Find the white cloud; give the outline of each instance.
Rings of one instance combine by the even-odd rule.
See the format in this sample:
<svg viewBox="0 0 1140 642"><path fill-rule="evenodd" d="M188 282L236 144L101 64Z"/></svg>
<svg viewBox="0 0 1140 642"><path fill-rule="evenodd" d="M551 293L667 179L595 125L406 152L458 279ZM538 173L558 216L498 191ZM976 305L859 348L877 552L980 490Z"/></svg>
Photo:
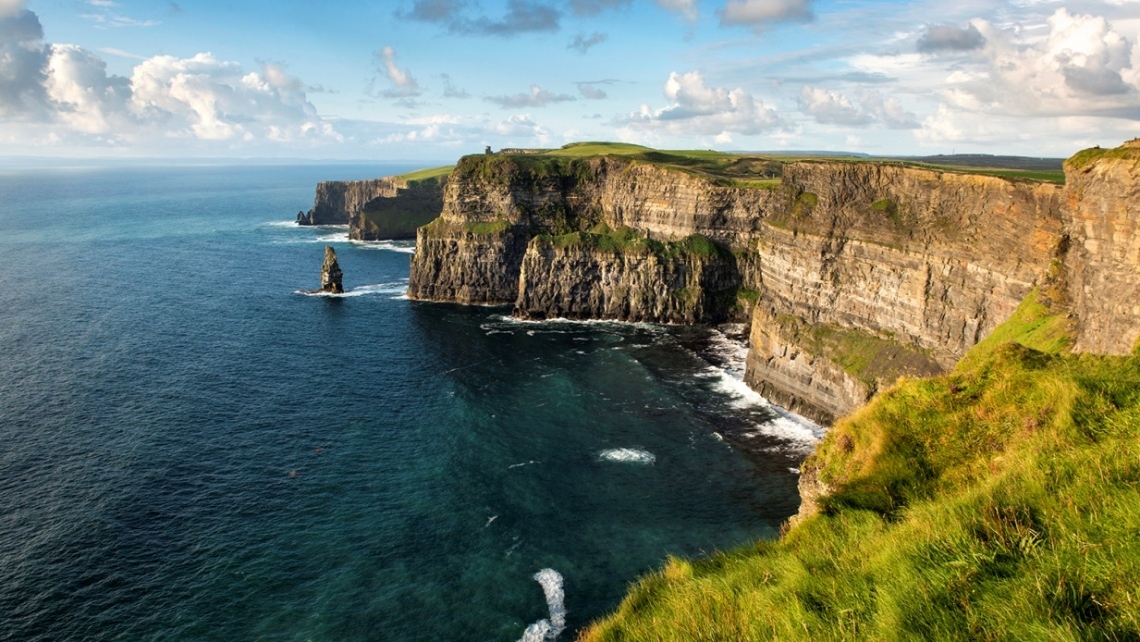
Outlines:
<svg viewBox="0 0 1140 642"><path fill-rule="evenodd" d="M821 88L804 86L798 101L801 111L810 116L820 123L861 127L871 124L874 120L872 116L856 105L846 96L839 92L826 90Z"/></svg>
<svg viewBox="0 0 1140 642"><path fill-rule="evenodd" d="M1015 31L1002 30L982 21L979 28L988 41L978 63L964 65L946 76L943 98L950 107L967 110L1026 116L1102 115L1140 119L1140 70L1132 61L1140 54L1129 40L1116 31L1104 18L1090 15L1075 15L1060 7L1047 21L1048 34L1032 41Z"/></svg>
<svg viewBox="0 0 1140 642"><path fill-rule="evenodd" d="M730 0L723 9L718 11L722 25L742 25L751 27L755 30L761 31L771 23L790 21L806 21L812 19L811 0Z"/></svg>
<svg viewBox="0 0 1140 642"><path fill-rule="evenodd" d="M899 99L893 95L885 97L878 91L859 90L854 100L841 92L817 87L804 86L797 101L801 111L810 116L818 123L823 124L853 127L865 127L878 123L892 129L912 129L919 127L916 115L906 110Z"/></svg>
<svg viewBox="0 0 1140 642"><path fill-rule="evenodd" d="M525 107L538 108L544 107L550 103L567 102L577 100L574 96L566 94L555 94L536 85L532 85L529 93L523 93L511 95L493 96L485 97L486 101L494 103L504 108L521 108Z"/></svg>
<svg viewBox="0 0 1140 642"><path fill-rule="evenodd" d="M25 0L0 0L0 18L3 18L15 16L23 12L25 8Z"/></svg>
<svg viewBox="0 0 1140 642"><path fill-rule="evenodd" d="M683 74L671 73L665 85L665 95L672 103L668 106L653 111L647 104L617 122L623 129L660 132L678 135L694 135L717 136L728 134L754 135L777 128L783 124L776 112L741 88L731 90L707 86L703 77L698 71Z"/></svg>
<svg viewBox="0 0 1140 642"><path fill-rule="evenodd" d="M384 73L393 86L392 88L379 92L380 96L387 98L412 98L418 96L422 93L418 83L408 71L399 67L396 62L396 53L392 46L386 46L382 49L373 53L374 61L377 68Z"/></svg>

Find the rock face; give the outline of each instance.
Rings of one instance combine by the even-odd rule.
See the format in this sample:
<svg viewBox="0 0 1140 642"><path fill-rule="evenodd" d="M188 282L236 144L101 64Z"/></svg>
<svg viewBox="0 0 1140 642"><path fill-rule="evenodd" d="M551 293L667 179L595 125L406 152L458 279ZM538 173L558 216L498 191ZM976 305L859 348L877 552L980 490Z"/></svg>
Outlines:
<svg viewBox="0 0 1140 642"><path fill-rule="evenodd" d="M1067 230L1072 242L1067 263L1069 298L1077 319L1076 351L1112 354L1126 354L1140 346L1140 180L1140 139L1113 150L1088 150L1075 156L1066 163L1068 225Z"/></svg>
<svg viewBox="0 0 1140 642"><path fill-rule="evenodd" d="M401 181L393 176L379 179L360 181L334 181L318 183L313 207L306 213L299 213L297 223L305 225L322 225L347 224L353 213L363 211L368 203L378 198L390 198L396 196Z"/></svg>
<svg viewBox="0 0 1140 642"><path fill-rule="evenodd" d="M409 289L411 298L514 306L516 315L528 318L571 317L686 323L717 322L751 309L752 331L746 381L770 399L825 422L856 409L900 375L931 375L948 367L1004 320L1057 263L1065 262L1079 326L1078 349L1126 353L1140 337L1140 216L1134 206L1140 148L1130 147L1067 164L1068 187L871 162L805 161L785 165L781 184L749 188L644 161L616 157L472 156L461 159L444 189L441 217L419 230Z"/></svg>
<svg viewBox="0 0 1140 642"><path fill-rule="evenodd" d="M335 251L331 246L326 246L325 251L325 256L321 271L321 292L340 294L344 292L342 283L343 275L338 263Z"/></svg>
<svg viewBox="0 0 1140 642"><path fill-rule="evenodd" d="M446 181L445 176L415 181L397 181L394 195L382 195L368 201L359 209L349 213L349 237L354 240L370 241L392 239L415 239L417 228L432 221L439 215L443 205L443 188Z"/></svg>

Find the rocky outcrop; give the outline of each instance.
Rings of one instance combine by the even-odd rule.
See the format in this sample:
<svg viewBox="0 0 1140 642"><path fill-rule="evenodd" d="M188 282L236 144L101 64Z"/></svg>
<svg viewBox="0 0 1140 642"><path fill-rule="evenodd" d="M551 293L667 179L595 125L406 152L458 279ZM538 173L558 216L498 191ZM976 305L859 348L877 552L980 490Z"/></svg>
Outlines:
<svg viewBox="0 0 1140 642"><path fill-rule="evenodd" d="M363 211L369 203L379 198L391 198L396 196L398 189L403 183L399 178L387 177L378 179L359 181L332 181L318 183L313 207L306 213L299 213L297 223L304 225L322 225L347 224L353 214Z"/></svg>
<svg viewBox="0 0 1140 642"><path fill-rule="evenodd" d="M742 283L732 255L707 242L701 252L694 241L657 246L646 243L638 247L604 249L597 247L597 240L611 237L579 235L572 242L558 242L549 237L540 237L530 243L523 258L515 314L528 319L564 318L577 319L602 318L636 322L665 320L689 324L725 321Z"/></svg>
<svg viewBox="0 0 1140 642"><path fill-rule="evenodd" d="M1127 354L1140 346L1140 201L1140 140L1134 140L1119 148L1107 150L1093 149L1078 154L1066 162L1067 231L1072 243L1067 259L1068 297L1076 318L1076 342L1074 348L1078 351L1111 354Z"/></svg>
<svg viewBox="0 0 1140 642"><path fill-rule="evenodd" d="M330 246L326 246L325 251L325 256L321 271L321 292L339 294L344 292L342 282L343 278L343 274L339 266L334 248Z"/></svg>

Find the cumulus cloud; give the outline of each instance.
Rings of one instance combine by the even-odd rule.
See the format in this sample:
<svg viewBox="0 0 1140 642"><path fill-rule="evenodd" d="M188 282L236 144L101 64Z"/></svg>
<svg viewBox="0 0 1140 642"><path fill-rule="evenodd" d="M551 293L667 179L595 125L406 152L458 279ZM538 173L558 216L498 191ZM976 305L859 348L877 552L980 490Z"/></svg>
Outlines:
<svg viewBox="0 0 1140 642"><path fill-rule="evenodd" d="M666 133L676 135L705 135L723 137L733 134L756 135L777 128L785 124L775 111L741 88L730 89L707 86L705 79L698 71L683 73L672 72L665 84L665 96L671 102L668 106L655 110L646 105L622 118L617 123L625 129Z"/></svg>
<svg viewBox="0 0 1140 642"><path fill-rule="evenodd" d="M750 27L757 31L762 31L772 23L791 21L810 21L813 17L811 6L812 0L730 0L722 9L718 11L721 25L741 25Z"/></svg>
<svg viewBox="0 0 1140 642"><path fill-rule="evenodd" d="M45 86L50 48L42 43L43 29L36 15L22 8L22 3L1 0L0 9L0 117L11 119L32 120L46 118L51 109Z"/></svg>
<svg viewBox="0 0 1140 642"><path fill-rule="evenodd" d="M15 16L21 14L25 9L25 4L24 0L0 0L0 18L5 18Z"/></svg>
<svg viewBox="0 0 1140 642"><path fill-rule="evenodd" d="M587 36L581 33L576 35L573 41L569 44L567 48L576 50L583 55L587 53L589 49L607 39L607 35L599 32L595 32Z"/></svg>
<svg viewBox="0 0 1140 642"><path fill-rule="evenodd" d="M965 28L960 28L954 25L928 25L917 43L917 50L924 53L932 53L948 51L968 51L975 50L985 47L986 40L980 31L972 24L968 24Z"/></svg>
<svg viewBox="0 0 1140 642"><path fill-rule="evenodd" d="M988 43L983 52L981 64L954 69L945 79L944 99L949 106L972 111L998 112L1029 116L1107 115L1137 119L1140 115L1140 80L1140 51L1102 17L1073 14L1061 7L1047 20L1048 36L1025 42L1018 33L1000 30L987 23L979 23Z"/></svg>
<svg viewBox="0 0 1140 642"><path fill-rule="evenodd" d="M396 60L396 51L390 46L385 46L383 49L373 52L374 63L378 70L385 74L392 87L377 94L385 98L396 98L405 99L418 96L422 93L418 83L411 74L397 65Z"/></svg>
<svg viewBox="0 0 1140 642"><path fill-rule="evenodd" d="M811 116L817 123L853 127L865 127L878 123L893 129L912 129L919 127L916 115L905 110L897 97L885 97L877 91L860 91L854 100L840 92L816 87L804 86L798 99L798 104L802 112Z"/></svg>
<svg viewBox="0 0 1140 642"><path fill-rule="evenodd" d="M489 96L484 99L505 108L521 108L525 107L540 108L552 103L574 101L576 97L566 94L554 94L533 84L529 93L523 93L511 95Z"/></svg>
<svg viewBox="0 0 1140 642"><path fill-rule="evenodd" d="M188 58L154 56L137 64L129 77L108 74L105 62L95 53L75 45L42 43L43 32L34 13L26 10L0 19L0 113L6 122L0 124L14 140L43 135L45 139L81 144L136 144L174 139L213 141L259 141L336 140L340 135L320 117L306 96L304 85L278 64L262 63L259 71L244 71L238 63L220 61L207 52ZM19 122L39 123L34 127L19 128Z"/></svg>

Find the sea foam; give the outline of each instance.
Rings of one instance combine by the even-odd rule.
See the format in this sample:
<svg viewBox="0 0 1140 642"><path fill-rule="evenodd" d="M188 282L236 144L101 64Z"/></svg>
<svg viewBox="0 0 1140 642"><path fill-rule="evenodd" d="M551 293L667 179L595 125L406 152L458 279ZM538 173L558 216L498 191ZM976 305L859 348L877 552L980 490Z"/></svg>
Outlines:
<svg viewBox="0 0 1140 642"><path fill-rule="evenodd" d="M348 298L372 295L378 295L405 294L407 287L407 280L405 280L387 283L361 286L342 293L335 293L315 291L299 290L295 292L305 296L334 298Z"/></svg>
<svg viewBox="0 0 1140 642"><path fill-rule="evenodd" d="M599 460L622 463L653 464L656 460L656 456L645 450L634 448L615 448L601 451L598 456Z"/></svg>
<svg viewBox="0 0 1140 642"><path fill-rule="evenodd" d="M519 642L539 642L555 640L565 630L566 614L564 599L563 578L561 574L550 568L541 570L532 577L542 586L548 606L550 617L536 622L527 627Z"/></svg>

